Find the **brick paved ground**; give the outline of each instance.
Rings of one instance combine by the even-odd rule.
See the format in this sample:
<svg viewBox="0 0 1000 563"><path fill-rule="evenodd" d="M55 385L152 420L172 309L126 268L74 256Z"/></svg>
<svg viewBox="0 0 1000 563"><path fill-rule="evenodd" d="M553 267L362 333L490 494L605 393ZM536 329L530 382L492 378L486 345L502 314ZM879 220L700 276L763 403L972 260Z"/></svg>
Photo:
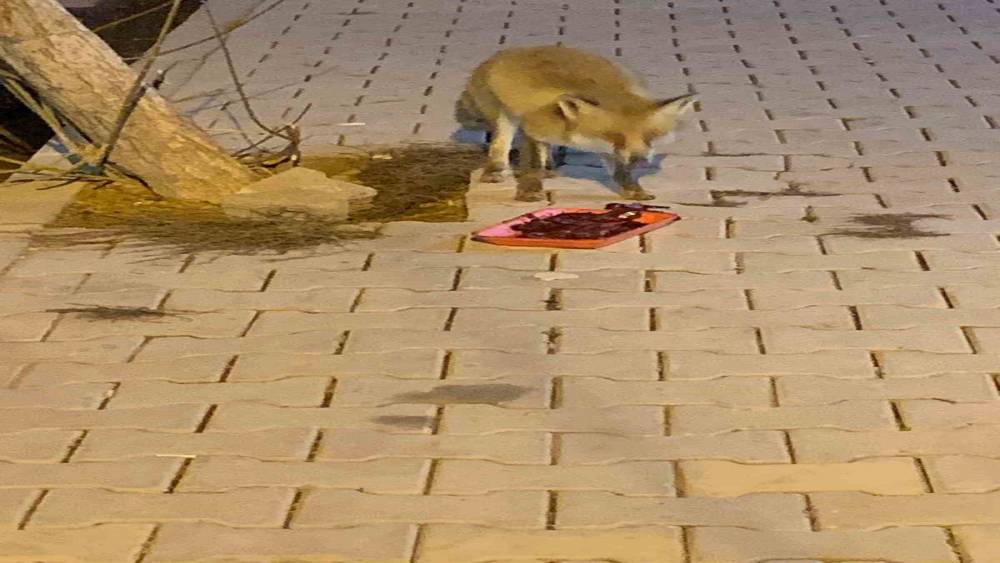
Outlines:
<svg viewBox="0 0 1000 563"><path fill-rule="evenodd" d="M473 227L526 209L509 201L510 189L474 188L470 223L394 224L382 240L280 260L233 256L150 257L124 246L26 250L23 235L4 236L0 302L0 559L15 561L415 561L421 563L595 561L628 563L789 561L1000 562L1000 266L997 182L1000 177L1000 5L992 0L683 1L289 0L232 36L262 117L274 121L314 104L305 126L310 150L333 144L445 139L452 133L451 104L469 67L502 45L562 42L587 47L638 67L663 94L699 91L699 110L659 171L643 178L645 185L686 220L645 238L597 252L503 251L464 239ZM203 123L235 145L234 122L245 122L229 90L218 53L199 60L195 49L179 57L170 88ZM549 185L553 201L598 203L613 196L577 164ZM161 308L178 316L130 321L94 320L52 309L95 304ZM267 7L266 2L212 2L220 20ZM175 46L207 35L204 18L195 15L172 39Z"/></svg>

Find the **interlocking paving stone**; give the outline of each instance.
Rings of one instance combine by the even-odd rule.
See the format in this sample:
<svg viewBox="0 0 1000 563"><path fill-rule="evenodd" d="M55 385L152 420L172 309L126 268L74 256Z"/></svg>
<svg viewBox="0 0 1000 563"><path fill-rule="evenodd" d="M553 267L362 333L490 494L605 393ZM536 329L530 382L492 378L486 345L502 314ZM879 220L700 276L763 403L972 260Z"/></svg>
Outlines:
<svg viewBox="0 0 1000 563"><path fill-rule="evenodd" d="M346 526L387 522L396 523L436 523L467 524L505 528L527 528L544 529L548 502L547 495L540 491L509 491L495 492L484 495L454 495L404 496L381 495L345 490L314 490L307 495L295 521L295 528Z"/></svg>
<svg viewBox="0 0 1000 563"><path fill-rule="evenodd" d="M842 561L846 559L869 560L903 560L918 563L937 563L954 561L954 556L943 530L925 527L903 527L874 531L834 530L816 532L800 531L758 531L719 527L699 527L692 530L692 561L700 563L742 563L750 561L790 559L803 560L818 558Z"/></svg>
<svg viewBox="0 0 1000 563"><path fill-rule="evenodd" d="M356 291L351 289L333 288L319 288L300 291L225 291L206 289L179 289L172 292L165 305L169 309L181 311L198 311L207 312L225 310L263 310L280 311L284 310L322 312L347 312L356 298Z"/></svg>
<svg viewBox="0 0 1000 563"><path fill-rule="evenodd" d="M251 336L290 334L311 331L339 331L365 329L394 328L406 328L410 330L440 330L444 328L451 310L443 306L436 309L412 309L396 311L364 312L338 312L268 311L262 312L246 335Z"/></svg>
<svg viewBox="0 0 1000 563"><path fill-rule="evenodd" d="M489 434L508 431L591 432L605 433L615 435L660 435L664 427L664 408L653 406L621 406L598 409L589 407L565 408L552 410L530 409L509 409L486 405L451 405L446 408L440 427L442 432L460 434Z"/></svg>
<svg viewBox="0 0 1000 563"><path fill-rule="evenodd" d="M387 287L426 291L451 289L455 276L455 268L424 268L418 270L395 272L371 271L316 272L279 269L268 287L268 291L281 292L288 291L303 292L319 290L325 288L345 288L341 293L345 299L353 300L357 290L364 288ZM466 274L472 277L478 269Z"/></svg>
<svg viewBox="0 0 1000 563"><path fill-rule="evenodd" d="M613 436L605 434L573 433L561 435L560 461L569 464L603 464L627 461L648 461L694 459L722 459L749 463L788 462L789 458L782 433L774 431L738 431L708 436L698 435L664 436Z"/></svg>
<svg viewBox="0 0 1000 563"><path fill-rule="evenodd" d="M560 304L564 310L602 310L612 308L652 308L656 307L673 309L698 307L715 310L743 310L747 308L747 301L744 292L734 288L725 288L721 289L661 292L639 292L631 293L584 289L565 289L560 294Z"/></svg>
<svg viewBox="0 0 1000 563"><path fill-rule="evenodd" d="M236 270L228 270L224 272L207 272L187 271L183 273L155 272L143 268L131 273L111 272L103 272L94 274L81 286L81 290L94 292L107 291L120 291L126 289L161 288L166 289L196 289L226 291L255 291L261 288L266 278L267 272L248 272Z"/></svg>
<svg viewBox="0 0 1000 563"><path fill-rule="evenodd" d="M113 390L112 385L97 383L85 383L81 384L69 384L45 389L37 388L15 389L0 389L0 408L25 408L29 407L78 409L97 408Z"/></svg>
<svg viewBox="0 0 1000 563"><path fill-rule="evenodd" d="M809 495L821 529L878 529L891 526L947 526L966 524L1000 524L1000 492L981 494L939 494L912 496L890 496L848 492L816 493Z"/></svg>
<svg viewBox="0 0 1000 563"><path fill-rule="evenodd" d="M465 525L429 525L425 532L421 558L425 563L449 563L461 560L487 561L518 560L580 560L597 557L602 559L647 563L680 560L683 556L682 540L680 528L659 526L642 526L612 530L504 530Z"/></svg>
<svg viewBox="0 0 1000 563"><path fill-rule="evenodd" d="M513 352L542 353L546 351L544 330L536 327L514 327L489 330L480 328L475 330L442 332L414 331L406 329L360 329L352 332L343 352L349 353L368 353L391 352L420 349L453 350L504 350Z"/></svg>
<svg viewBox="0 0 1000 563"><path fill-rule="evenodd" d="M265 529L235 528L210 523L168 523L163 525L150 554L149 560L155 562L184 562L206 560L242 560L246 561L309 560L403 563L407 561L414 531L405 524L374 524L341 529L292 529L270 528Z"/></svg>
<svg viewBox="0 0 1000 563"><path fill-rule="evenodd" d="M420 494L428 469L429 462L425 460L395 459L385 459L362 462L347 462L265 461L248 458L225 456L210 456L194 459L180 483L177 491L186 492L224 491L247 487L308 487L350 489L367 491L379 494Z"/></svg>
<svg viewBox="0 0 1000 563"><path fill-rule="evenodd" d="M132 457L147 456L190 458L207 455L233 455L265 460L305 460L317 436L313 429L275 429L246 432L209 432L185 434L129 429L90 430L72 458L76 461L108 461Z"/></svg>
<svg viewBox="0 0 1000 563"><path fill-rule="evenodd" d="M483 326L505 327L526 326L594 328L610 330L632 330L641 331L648 330L650 323L648 310L636 307L592 310L555 310L533 311L463 308L457 310L451 326L453 330L469 330Z"/></svg>
<svg viewBox="0 0 1000 563"><path fill-rule="evenodd" d="M918 467L910 458L889 458L851 463L805 464L741 464L729 461L709 460L686 460L679 462L680 470L684 477L685 493L694 496L737 496L757 492L858 491L889 495L921 494L925 491Z"/></svg>
<svg viewBox="0 0 1000 563"><path fill-rule="evenodd" d="M81 363L59 362L44 362L36 363L27 368L19 380L19 388L42 387L82 382L114 382L160 380L182 383L218 381L228 362L229 357L188 357L162 361L136 362L98 365Z"/></svg>
<svg viewBox="0 0 1000 563"><path fill-rule="evenodd" d="M428 430L435 420L435 407L428 405L394 405L383 407L336 407L332 408L282 407L257 403L229 403L220 406L209 423L209 430L230 431L247 431L274 428L303 428L326 427L373 429L394 432L422 432Z"/></svg>
<svg viewBox="0 0 1000 563"><path fill-rule="evenodd" d="M145 345L136 357L140 361L163 360L180 357L246 354L265 353L277 349L287 353L324 355L335 353L339 347L338 333L325 331L311 331L294 334L278 335L263 335L233 338L196 338L184 336L154 338Z"/></svg>
<svg viewBox="0 0 1000 563"><path fill-rule="evenodd" d="M0 526L10 529L16 528L23 518L23 517L30 509L39 495L40 491L25 489L5 489L0 491Z"/></svg>
<svg viewBox="0 0 1000 563"><path fill-rule="evenodd" d="M212 522L235 527L280 527L294 496L293 489L269 488L245 488L221 493L185 493L161 494L116 492L103 490L53 490L45 498L32 517L31 528L82 527L95 524L113 522L168 522L187 521Z"/></svg>
<svg viewBox="0 0 1000 563"><path fill-rule="evenodd" d="M822 271L805 270L787 272L773 273L705 274L699 274L683 272L655 272L652 278L655 289L659 291L677 291L715 289L753 289L757 288L831 290L835 289L832 276L827 272Z"/></svg>
<svg viewBox="0 0 1000 563"><path fill-rule="evenodd" d="M464 222L390 222L374 240L343 240L282 254L180 253L129 240L57 248L7 219L0 251L0 442L0 469L9 475L0 488L0 560L109 561L279 560L431 562L596 561L643 562L991 561L997 551L997 442L1000 263L994 184L1000 170L995 144L999 102L989 34L1000 21L990 3L769 5L723 1L558 8L540 1L500 6L481 2L353 3L342 0L269 4L210 1L220 24L252 19L226 35L257 114L264 123L286 123L312 103L301 124L306 155L362 145L441 141L454 135L453 104L473 66L501 47L560 42L590 49L640 70L658 96L699 92L673 143L656 143L664 161L643 171L642 184L684 219L668 227L597 251L504 248L470 240L471 231L548 205L513 201L514 183L470 188ZM230 150L249 144L239 131L249 123L204 14L196 14L169 35L167 49L197 43L156 63L172 67L162 91ZM599 206L617 197L594 155L575 153L545 187L550 205ZM91 320L69 308L161 306L168 316L143 320ZM35 203L6 195L4 209L40 225Z"/></svg>
<svg viewBox="0 0 1000 563"><path fill-rule="evenodd" d="M584 406L607 407L622 405L689 405L702 404L740 406L768 406L771 401L771 387L769 378L727 377L703 381L684 381L630 382L616 381L600 378L575 378L564 381L561 390L561 404L568 407L580 407Z"/></svg>
<svg viewBox="0 0 1000 563"><path fill-rule="evenodd" d="M559 350L569 353L599 353L620 350L697 350L721 353L752 353L758 349L755 332L752 328L745 327L704 328L696 330L662 330L647 332L625 331L613 331L598 329L569 327L562 330L558 337Z"/></svg>
<svg viewBox="0 0 1000 563"><path fill-rule="evenodd" d="M643 525L731 526L752 529L775 530L809 530L809 523L805 515L805 501L801 496L790 494L754 494L731 499L699 497L675 498L629 497L603 492L561 491L559 495L559 529L576 528L616 528Z"/></svg>
<svg viewBox="0 0 1000 563"><path fill-rule="evenodd" d="M464 271L458 286L463 289L497 289L511 287L544 287L558 289L589 289L605 291L626 292L642 291L644 286L644 277L643 272L617 269L573 272L571 277L561 277L554 279L545 279L544 275L549 272L526 272L484 267Z"/></svg>
<svg viewBox="0 0 1000 563"><path fill-rule="evenodd" d="M657 309L656 324L658 329L673 330L694 330L706 327L799 327L817 329L852 329L854 325L849 309L845 307L827 307L819 306L789 310L740 310L726 311L703 308L691 308Z"/></svg>
<svg viewBox="0 0 1000 563"><path fill-rule="evenodd" d="M78 314L70 314L63 318L49 335L47 340L85 340L100 336L125 335L158 336L187 336L207 338L230 337L239 337L249 325L254 315L253 311L228 311L215 313L176 313L170 312L161 317L144 320L135 320L107 322L96 322Z"/></svg>
<svg viewBox="0 0 1000 563"><path fill-rule="evenodd" d="M990 493L1000 489L1000 459L993 457L980 457L973 455L957 455L926 459L926 465L929 478L937 491L961 493Z"/></svg>
<svg viewBox="0 0 1000 563"><path fill-rule="evenodd" d="M371 270L380 272L385 271L393 272L445 267L465 268L488 267L516 270L543 271L548 269L548 255L540 253L526 253L522 254L478 252L467 253L389 252L378 252L371 263Z"/></svg>
<svg viewBox="0 0 1000 563"><path fill-rule="evenodd" d="M460 404L486 404L514 408L547 408L552 391L550 377L535 375L523 375L506 377L483 382L473 380L455 381L429 380L401 380L390 377L371 376L364 378L350 378L338 383L331 405L336 406L349 406L372 407L396 404L432 404L437 405Z"/></svg>
<svg viewBox="0 0 1000 563"><path fill-rule="evenodd" d="M904 421L910 428L914 430L960 428L977 424L1000 424L1000 401L994 400L989 402L967 403L954 403L938 400L905 400L899 402L899 409Z"/></svg>
<svg viewBox="0 0 1000 563"><path fill-rule="evenodd" d="M846 289L839 291L823 291L788 289L754 289L751 293L751 299L755 308L763 310L793 310L817 306L858 306L872 304L889 304L910 307L930 307L945 308L947 304L936 287L925 286L909 287L878 288L870 289Z"/></svg>
<svg viewBox="0 0 1000 563"><path fill-rule="evenodd" d="M22 408L0 409L0 427L6 432L14 432L37 429L83 429L106 428L131 428L170 431L193 431L204 418L206 407L199 405L167 405L160 406L113 410L86 410L39 408Z"/></svg>
<svg viewBox="0 0 1000 563"><path fill-rule="evenodd" d="M34 313L22 313L0 316L0 342L39 341L48 333L53 323L58 318L58 313L40 312Z"/></svg>
<svg viewBox="0 0 1000 563"><path fill-rule="evenodd" d="M686 350L666 353L666 378L671 379L709 379L728 376L818 375L843 379L870 378L875 376L874 367L868 353L858 350L818 351L810 354L721 354L706 352Z"/></svg>
<svg viewBox="0 0 1000 563"><path fill-rule="evenodd" d="M528 288L474 289L450 291L434 291L426 292L397 289L377 288L366 290L358 303L357 311L398 311L416 308L496 308L510 310L544 310L548 292L544 287Z"/></svg>
<svg viewBox="0 0 1000 563"><path fill-rule="evenodd" d="M879 359L882 370L886 377L920 377L953 373L988 373L1000 369L1000 354L940 354L912 351L885 351L878 354Z"/></svg>
<svg viewBox="0 0 1000 563"><path fill-rule="evenodd" d="M145 457L113 462L92 462L45 464L0 464L0 488L104 488L118 490L155 492L162 491L168 487L180 466L180 460L167 458Z"/></svg>
<svg viewBox="0 0 1000 563"><path fill-rule="evenodd" d="M32 294L0 293L0 314L7 315L18 313L35 312L45 312L63 309L91 309L103 307L155 308L163 298L165 290L153 288L125 291L86 292L61 295L44 294L40 295Z"/></svg>
<svg viewBox="0 0 1000 563"><path fill-rule="evenodd" d="M126 361L143 342L143 338L139 336L108 336L88 340L57 342L0 342L0 356L7 362L25 363L50 360L56 358L62 361L77 361L87 363L114 363Z"/></svg>
<svg viewBox="0 0 1000 563"><path fill-rule="evenodd" d="M140 524L103 524L103 525L71 530L58 530L38 529L22 530L8 529L0 530L0 554L12 561L63 561L67 560L91 563L132 563L141 552L144 544L154 529L154 525Z"/></svg>
<svg viewBox="0 0 1000 563"><path fill-rule="evenodd" d="M892 413L887 403L872 401L844 401L830 405L818 405L763 407L756 408L691 405L680 405L671 407L669 420L671 432L677 434L711 434L746 429L770 430L776 429L831 428L850 430L874 430L895 428Z"/></svg>
<svg viewBox="0 0 1000 563"><path fill-rule="evenodd" d="M485 460L508 464L545 464L550 461L550 435L543 432L508 432L490 435L455 435L395 434L370 430L337 428L326 430L315 458L322 460L347 461L364 461L382 458L457 459Z"/></svg>
<svg viewBox="0 0 1000 563"><path fill-rule="evenodd" d="M972 525L966 526L954 526L952 530L964 552L975 561L988 560L1000 552L1000 526L994 525Z"/></svg>
<svg viewBox="0 0 1000 563"><path fill-rule="evenodd" d="M675 495L673 464L666 462L625 462L616 464L583 466L529 465L512 466L485 461L469 460L444 460L437 465L432 492L439 494L481 494L493 491L514 490L594 490L607 491L625 495Z"/></svg>
<svg viewBox="0 0 1000 563"><path fill-rule="evenodd" d="M134 382L127 382L120 385L107 407L111 409L184 403L215 404L248 401L282 406L299 407L320 406L324 398L324 393L329 383L329 379L324 377L304 377L268 382L226 383L177 383L156 381Z"/></svg>
<svg viewBox="0 0 1000 563"><path fill-rule="evenodd" d="M813 270L830 271L853 270L865 270L920 271L920 266L912 252L900 251L879 251L854 254L828 255L788 255L776 253L750 253L742 257L743 267L747 273L776 273Z"/></svg>
<svg viewBox="0 0 1000 563"><path fill-rule="evenodd" d="M880 379L843 381L825 377L803 376L793 376L777 378L777 393L782 405L832 404L846 400L932 399L957 402L972 402L989 401L997 398L996 387L988 376L977 374L955 374L915 378Z"/></svg>
<svg viewBox="0 0 1000 563"><path fill-rule="evenodd" d="M849 461L871 457L904 456L920 457L929 456L964 455L986 457L1000 457L1000 445L993 440L994 430L991 426L974 425L962 428L901 431L895 430L872 430L861 432L827 429L791 430L789 434L798 461L813 463Z"/></svg>
<svg viewBox="0 0 1000 563"><path fill-rule="evenodd" d="M292 377L328 376L333 375L338 378L373 375L384 375L401 378L434 379L439 378L444 352L439 350L405 350L392 352L331 355L285 354L280 352L255 354L238 358L229 375L229 381L269 381Z"/></svg>
<svg viewBox="0 0 1000 563"><path fill-rule="evenodd" d="M654 380L658 378L659 367L656 353L651 351L620 352L615 351L598 354L529 354L482 350L461 350L453 352L451 357L449 378L464 379L495 379L503 376L542 373L565 377L601 377L618 380Z"/></svg>
<svg viewBox="0 0 1000 563"><path fill-rule="evenodd" d="M848 349L883 350L910 350L940 353L954 353L971 352L968 342L960 329L956 327L930 325L915 328L890 330L825 330L797 327L765 327L761 329L765 348L774 353L785 353Z"/></svg>

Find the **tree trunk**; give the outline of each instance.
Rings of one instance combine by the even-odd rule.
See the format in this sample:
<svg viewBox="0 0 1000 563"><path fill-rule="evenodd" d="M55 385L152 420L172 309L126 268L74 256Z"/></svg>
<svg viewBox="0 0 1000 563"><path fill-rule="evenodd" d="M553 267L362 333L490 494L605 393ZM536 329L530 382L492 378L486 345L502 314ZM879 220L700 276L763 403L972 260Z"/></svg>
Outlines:
<svg viewBox="0 0 1000 563"><path fill-rule="evenodd" d="M106 144L112 134L119 111L137 75L101 39L86 28L54 0L0 0L0 57L51 106L96 144ZM257 179L252 172L229 155L192 122L178 114L156 91L148 90L135 108L114 147L110 160L147 182L152 190L163 196L216 202Z"/></svg>

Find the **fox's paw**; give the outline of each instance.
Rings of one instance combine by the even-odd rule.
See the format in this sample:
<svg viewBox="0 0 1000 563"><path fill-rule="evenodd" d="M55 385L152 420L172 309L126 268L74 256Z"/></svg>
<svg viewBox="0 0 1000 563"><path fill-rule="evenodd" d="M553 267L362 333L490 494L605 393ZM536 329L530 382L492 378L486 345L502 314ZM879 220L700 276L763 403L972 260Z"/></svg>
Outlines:
<svg viewBox="0 0 1000 563"><path fill-rule="evenodd" d="M543 201L546 199L544 191L540 190L529 190L519 189L515 196L515 201L534 202Z"/></svg>
<svg viewBox="0 0 1000 563"><path fill-rule="evenodd" d="M504 168L487 166L483 171L480 181L484 183L501 183L513 176L512 170L509 168Z"/></svg>
<svg viewBox="0 0 1000 563"><path fill-rule="evenodd" d="M655 199L655 195L651 194L640 187L635 187L633 188L627 188L623 189L623 195L626 199L638 201L645 201Z"/></svg>
<svg viewBox="0 0 1000 563"><path fill-rule="evenodd" d="M544 201L545 199L544 187L541 178L537 176L523 176L518 179L518 184L515 197L517 201L531 202Z"/></svg>

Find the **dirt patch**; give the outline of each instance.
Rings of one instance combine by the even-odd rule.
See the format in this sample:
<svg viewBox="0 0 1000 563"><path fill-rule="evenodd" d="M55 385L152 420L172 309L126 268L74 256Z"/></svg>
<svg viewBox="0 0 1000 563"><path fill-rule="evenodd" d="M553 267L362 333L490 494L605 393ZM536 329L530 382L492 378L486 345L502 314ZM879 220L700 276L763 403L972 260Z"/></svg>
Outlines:
<svg viewBox="0 0 1000 563"><path fill-rule="evenodd" d="M279 218L258 220L235 218L225 214L219 206L202 202L156 199L140 187L108 186L100 189L87 188L47 226L60 231L47 230L35 235L34 241L37 245L60 247L127 241L139 247L159 250L166 254L191 254L201 252L218 252L241 255L268 253L281 254L300 249L310 248L348 238L372 238L377 233L372 229L361 229L319 218L309 221Z"/></svg>
<svg viewBox="0 0 1000 563"><path fill-rule="evenodd" d="M166 253L189 254L201 252L219 252L231 254L281 254L345 240L376 238L380 223L403 220L444 222L465 220L467 213L464 197L471 171L481 164L482 156L478 149L453 145L411 145L403 147L358 150L327 156L314 155L303 157L303 166L318 169L332 176L372 187L379 191L371 206L347 221L334 221L318 217L308 220L284 218L253 219L235 218L225 214L219 206L202 202L158 199L141 188L117 185L84 189L48 227L55 229L73 229L68 232L47 231L36 235L36 243L48 246L69 246L127 240L140 246L162 249Z"/></svg>
<svg viewBox="0 0 1000 563"><path fill-rule="evenodd" d="M303 166L311 167L376 189L378 193L371 207L358 215L355 220L381 222L406 220L411 221L446 222L464 221L467 216L464 195L468 189L471 172L483 164L483 154L479 147L454 144L417 144L406 146L367 150L369 156L359 161L357 156L353 157L355 166L345 170L346 163L335 161L344 157L304 158Z"/></svg>
<svg viewBox="0 0 1000 563"><path fill-rule="evenodd" d="M415 392L403 393L395 396L394 400L407 403L451 404L488 404L495 405L518 399L531 389L525 387L507 384L480 384L478 385L443 385L426 392Z"/></svg>
<svg viewBox="0 0 1000 563"><path fill-rule="evenodd" d="M850 220L853 226L837 229L824 234L826 235L845 236L857 238L880 239L894 238L900 239L949 236L949 234L923 230L914 224L918 221L928 219L949 219L947 215L934 214L900 213L898 214L876 214L854 215Z"/></svg>
<svg viewBox="0 0 1000 563"><path fill-rule="evenodd" d="M73 307L48 309L45 312L75 314L80 318L88 320L101 321L152 320L175 316L173 313L141 307L92 306Z"/></svg>

